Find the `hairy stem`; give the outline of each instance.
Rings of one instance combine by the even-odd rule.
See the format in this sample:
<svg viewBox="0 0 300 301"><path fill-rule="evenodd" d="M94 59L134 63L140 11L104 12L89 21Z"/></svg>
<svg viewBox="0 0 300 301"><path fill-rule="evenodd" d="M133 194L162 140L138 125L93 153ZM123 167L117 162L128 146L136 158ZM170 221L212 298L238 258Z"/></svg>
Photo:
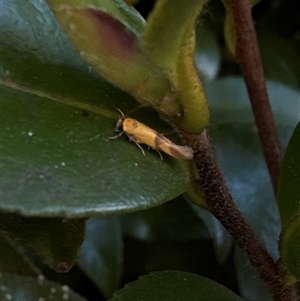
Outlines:
<svg viewBox="0 0 300 301"><path fill-rule="evenodd" d="M213 153L211 149L210 144L205 131L201 134L194 135L182 132L182 134L186 140L189 146L193 147L194 153L194 162L199 173L199 184L204 192L207 205L209 210L223 225L236 241L241 249L246 253L253 266L257 269L262 279L266 282L275 301L297 301L296 294L292 287L288 286L281 275L279 269L270 256L256 238L253 231L247 223L240 212L235 205L231 195L226 185Z"/></svg>
<svg viewBox="0 0 300 301"><path fill-rule="evenodd" d="M248 91L259 135L274 191L276 192L278 184L282 156L281 153L281 149L268 96L263 70L260 58L256 35L251 14L250 0L230 0L231 7L236 37L236 58L242 70Z"/></svg>

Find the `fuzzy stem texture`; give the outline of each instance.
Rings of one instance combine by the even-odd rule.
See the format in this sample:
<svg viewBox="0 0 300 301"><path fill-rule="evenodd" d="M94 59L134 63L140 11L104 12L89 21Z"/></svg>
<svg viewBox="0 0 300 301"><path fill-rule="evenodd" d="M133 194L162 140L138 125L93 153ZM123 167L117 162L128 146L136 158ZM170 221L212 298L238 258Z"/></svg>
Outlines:
<svg viewBox="0 0 300 301"><path fill-rule="evenodd" d="M254 232L246 222L241 213L236 206L230 193L227 187L212 150L205 131L201 134L191 134L181 131L188 145L192 147L194 151L194 162L199 174L199 185L202 189L205 195L205 199L209 210L223 225L235 240L239 246L247 255L251 263L258 271L261 277L268 286L270 292L273 297L274 301L296 301L297 297L294 289L286 284L277 266L271 257L256 238Z"/></svg>

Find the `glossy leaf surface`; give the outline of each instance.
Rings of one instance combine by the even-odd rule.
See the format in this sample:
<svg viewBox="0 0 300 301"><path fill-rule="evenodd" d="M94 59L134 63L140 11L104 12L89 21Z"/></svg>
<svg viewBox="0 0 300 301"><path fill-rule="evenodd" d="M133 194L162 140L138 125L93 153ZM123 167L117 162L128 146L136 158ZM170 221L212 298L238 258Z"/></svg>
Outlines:
<svg viewBox="0 0 300 301"><path fill-rule="evenodd" d="M300 256L299 252L300 240L300 213L297 213L291 220L282 231L281 238L280 247L281 251L282 259L293 276L294 275L296 278L291 281L293 282L297 280L295 279L300 280Z"/></svg>
<svg viewBox="0 0 300 301"><path fill-rule="evenodd" d="M167 73L176 92L180 97L180 103L182 108L181 117L177 124L186 130L192 132L201 132L207 125L209 118L209 113L206 96L203 90L202 83L195 68L194 60L195 40L195 25L198 17L207 1L208 0L193 0L188 2L163 0L157 2L147 20L147 25L144 32L144 37L145 49L150 58Z"/></svg>
<svg viewBox="0 0 300 301"><path fill-rule="evenodd" d="M62 286L56 283L48 281L42 276L35 277L23 276L15 275L7 273L1 274L0 283L1 281L0 299L4 301L11 301L9 300L19 301L48 300L63 301L67 300L72 301L82 301L87 300L70 290L68 286Z"/></svg>
<svg viewBox="0 0 300 301"><path fill-rule="evenodd" d="M138 280L127 285L121 290L116 292L110 301L135 301L139 300L150 301L154 300L159 301L189 300L192 301L205 301L209 300L214 301L242 301L242 299L223 286L209 279L191 273L175 271L167 271L163 272L158 272L152 273L146 276L142 276Z"/></svg>
<svg viewBox="0 0 300 301"><path fill-rule="evenodd" d="M52 268L59 272L67 272L71 269L77 258L78 248L83 242L85 231L85 220L83 219L70 220L57 218L39 218L23 217L16 214L4 213L0 213L0 229L9 235L14 240L24 247L32 251L42 258L42 260Z"/></svg>
<svg viewBox="0 0 300 301"><path fill-rule="evenodd" d="M300 254L299 250L300 242L300 155L299 157L300 149L300 122L295 129L288 145L286 151L279 183L278 195L278 199L283 229L281 236L281 241L280 245L282 258L286 265L293 275L300 279Z"/></svg>
<svg viewBox="0 0 300 301"><path fill-rule="evenodd" d="M258 31L258 40L260 49L260 53L263 64L265 75L268 78L281 83L289 85L293 87L299 87L300 81L300 59L299 54L296 49L293 43L288 39L275 34L271 31Z"/></svg>
<svg viewBox="0 0 300 301"><path fill-rule="evenodd" d="M38 216L58 216L79 217L117 212L133 211L158 205L183 193L188 182L188 173L185 163L165 156L163 162L154 151L146 151L145 158L138 148L125 137L111 141L107 138L114 135L114 127L119 115L113 104L125 103L119 107L126 112L134 106L134 102L125 94L100 79L82 59L69 43L45 2L35 1L24 3L16 0L4 2L2 7L1 34L4 42L0 46L2 61L1 110L5 113L1 119L1 161L3 173L1 175L2 210L12 211L19 210L24 214ZM138 116L150 126L154 126L158 130L164 132L170 129L151 112L146 110Z"/></svg>
<svg viewBox="0 0 300 301"><path fill-rule="evenodd" d="M0 273L6 273L31 276L36 276L40 274L40 272L32 263L21 248L10 239L6 235L0 234Z"/></svg>
<svg viewBox="0 0 300 301"><path fill-rule="evenodd" d="M142 46L141 38L145 25L145 21L135 9L127 5L122 1L109 1L111 0L97 1L49 0L47 1L66 32L83 57L107 80L123 90L134 96L143 104L159 104L167 94L171 93L171 86L169 81L162 71L145 56Z"/></svg>
<svg viewBox="0 0 300 301"><path fill-rule="evenodd" d="M300 213L300 155L300 124L299 122L295 129L287 147L284 160L280 177L280 181L278 191L278 199L282 222L284 227L288 223L293 216Z"/></svg>

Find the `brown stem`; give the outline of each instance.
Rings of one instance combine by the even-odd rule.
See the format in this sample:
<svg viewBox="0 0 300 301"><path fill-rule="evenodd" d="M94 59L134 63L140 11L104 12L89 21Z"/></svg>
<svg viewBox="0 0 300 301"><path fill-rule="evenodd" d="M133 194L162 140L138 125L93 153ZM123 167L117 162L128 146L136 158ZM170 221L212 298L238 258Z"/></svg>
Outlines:
<svg viewBox="0 0 300 301"><path fill-rule="evenodd" d="M281 149L268 96L263 70L260 58L256 35L251 14L250 0L230 0L231 8L234 22L236 37L236 57L243 73L251 103L253 112L256 122L260 139L263 149L274 191L276 192L277 189L281 163Z"/></svg>
<svg viewBox="0 0 300 301"><path fill-rule="evenodd" d="M256 267L262 279L266 282L275 301L292 301L297 300L295 291L285 283L283 278L280 274L279 269L270 256L256 238L253 231L246 222L234 203L231 195L225 183L222 175L220 171L205 131L202 134L194 135L183 132L181 132L187 142L194 150L194 162L200 175L199 184L205 195L206 202L210 211L224 226L237 242L239 246L248 256L253 266Z"/></svg>

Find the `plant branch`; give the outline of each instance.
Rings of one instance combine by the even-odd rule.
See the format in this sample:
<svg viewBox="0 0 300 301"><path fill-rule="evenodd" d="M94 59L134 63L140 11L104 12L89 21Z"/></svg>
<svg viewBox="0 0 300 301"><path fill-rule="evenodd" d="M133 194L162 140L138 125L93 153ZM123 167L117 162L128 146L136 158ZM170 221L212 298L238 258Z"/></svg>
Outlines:
<svg viewBox="0 0 300 301"><path fill-rule="evenodd" d="M278 184L282 156L281 149L269 100L266 85L258 47L256 35L251 13L250 0L230 0L231 7L236 37L236 58L241 68L245 81L250 99L259 135L274 191L276 192Z"/></svg>
<svg viewBox="0 0 300 301"><path fill-rule="evenodd" d="M256 238L253 231L247 223L240 212L235 205L232 197L226 185L214 155L211 149L210 144L205 131L201 134L191 134L181 131L181 133L187 142L187 144L193 148L194 152L194 162L199 173L199 185L202 189L205 195L205 199L209 210L223 225L235 240L239 246L247 255L252 264L258 271L262 279L266 282L275 301L296 301L297 299L294 289L286 284L277 266L270 256Z"/></svg>

